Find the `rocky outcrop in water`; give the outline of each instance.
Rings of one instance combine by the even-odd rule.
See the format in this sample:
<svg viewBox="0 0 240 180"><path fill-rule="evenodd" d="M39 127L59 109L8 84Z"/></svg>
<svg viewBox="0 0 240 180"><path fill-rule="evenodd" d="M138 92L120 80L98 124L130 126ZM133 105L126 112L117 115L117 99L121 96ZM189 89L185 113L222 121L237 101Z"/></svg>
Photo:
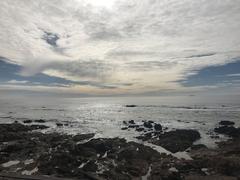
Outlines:
<svg viewBox="0 0 240 180"><path fill-rule="evenodd" d="M150 138L147 140L165 147L173 152L180 151L192 146L189 152L193 160L178 159L172 155L160 154L155 150L151 148L135 142L128 142L124 139L118 138L100 138L94 139L94 134L79 134L74 136L70 135L54 133L44 134L38 131L31 131L48 127L42 126L24 125L17 123L11 124L0 124L0 172L13 172L21 174L34 174L84 179L134 180L144 179L147 180L187 180L198 179L202 180L217 179L236 180L240 175L240 141L239 137L235 137L227 142L219 143L219 149L209 149L202 145L192 145L193 142L200 137L199 132L192 130L176 130L167 132L157 131L152 128Z"/></svg>

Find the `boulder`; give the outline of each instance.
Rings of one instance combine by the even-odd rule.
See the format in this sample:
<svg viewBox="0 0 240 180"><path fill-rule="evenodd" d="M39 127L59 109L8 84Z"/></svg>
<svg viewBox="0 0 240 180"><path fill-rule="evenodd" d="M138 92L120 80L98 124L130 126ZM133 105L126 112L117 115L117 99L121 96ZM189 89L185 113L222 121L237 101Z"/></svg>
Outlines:
<svg viewBox="0 0 240 180"><path fill-rule="evenodd" d="M153 126L151 122L147 121L148 122L144 122L143 125L144 127L148 128L152 128Z"/></svg>
<svg viewBox="0 0 240 180"><path fill-rule="evenodd" d="M154 139L152 142L157 145L161 146L170 151L174 153L181 151L183 151L192 146L194 141L200 139L200 135L198 131L194 130L186 130L182 129L184 130L177 130L168 132L164 132L166 133L160 135L158 139Z"/></svg>
<svg viewBox="0 0 240 180"><path fill-rule="evenodd" d="M157 124L157 122L154 126L154 129L157 131L161 131L162 129L162 128L161 124Z"/></svg>

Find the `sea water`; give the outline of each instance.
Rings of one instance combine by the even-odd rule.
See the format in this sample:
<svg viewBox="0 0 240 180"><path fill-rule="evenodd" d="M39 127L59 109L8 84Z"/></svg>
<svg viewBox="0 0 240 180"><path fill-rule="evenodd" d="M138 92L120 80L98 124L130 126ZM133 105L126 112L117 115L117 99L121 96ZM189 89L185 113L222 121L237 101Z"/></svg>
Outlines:
<svg viewBox="0 0 240 180"><path fill-rule="evenodd" d="M51 128L43 131L45 133L56 131L62 133L76 134L81 133L96 133L95 137L118 137L125 138L130 141L139 141L135 138L141 134L133 129L125 130L120 130L124 126L123 121L134 120L138 124L142 124L142 121L146 121L150 120L160 124L169 130L178 129L195 129L199 131L201 135L201 139L197 143L201 143L206 145L211 148L215 147L217 142L225 139L227 137L221 136L217 139L211 137L214 128L218 125L219 121L226 120L234 121L238 127L240 124L240 105L238 102L216 101L202 99L202 98L187 96L181 97L103 97L79 98L33 97L11 98L0 98L0 123L10 123L15 121L22 122L27 119L34 120L44 119L47 123L43 123ZM126 105L135 105L135 107L126 107ZM58 128L57 123L64 124Z"/></svg>

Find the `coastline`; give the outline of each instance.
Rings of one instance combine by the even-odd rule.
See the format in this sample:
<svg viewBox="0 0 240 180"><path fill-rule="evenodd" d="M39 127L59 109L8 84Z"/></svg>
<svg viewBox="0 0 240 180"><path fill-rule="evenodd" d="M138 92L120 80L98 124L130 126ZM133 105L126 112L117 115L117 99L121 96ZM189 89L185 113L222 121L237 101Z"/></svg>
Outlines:
<svg viewBox="0 0 240 180"><path fill-rule="evenodd" d="M148 146L134 142L128 142L124 139L120 138L94 138L94 134L85 134L71 135L56 133L43 134L40 130L48 128L43 121L41 125L32 125L29 123L22 124L17 122L10 124L0 124L1 135L0 136L0 150L1 154L0 163L0 173L12 173L22 175L47 175L53 177L96 179L134 179L153 180L162 179L170 180L215 179L237 179L240 175L240 155L239 151L240 147L240 132L239 128L235 128L233 124L221 124L213 130L216 132L231 137L228 141L218 143L218 148L214 149L210 149L203 145L194 145L194 142L200 138L200 134L194 130L178 130L164 131L162 126L156 123L147 121L140 125L136 126L134 121L122 122L128 128L133 128L138 132L146 131L145 136L139 136L142 140L156 145L160 145L172 153L185 152L187 151L191 159L181 159L165 153L160 153Z"/></svg>

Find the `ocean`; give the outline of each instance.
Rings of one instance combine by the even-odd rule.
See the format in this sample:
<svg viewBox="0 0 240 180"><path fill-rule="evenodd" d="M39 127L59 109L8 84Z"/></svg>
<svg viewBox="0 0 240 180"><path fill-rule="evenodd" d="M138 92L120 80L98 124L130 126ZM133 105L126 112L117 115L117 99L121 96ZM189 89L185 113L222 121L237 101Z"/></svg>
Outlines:
<svg viewBox="0 0 240 180"><path fill-rule="evenodd" d="M223 135L218 138L213 138L213 129L218 125L219 121L226 120L234 121L238 127L240 124L240 105L237 101L233 103L233 101L229 102L224 100L218 101L212 101L208 101L208 97L204 99L192 96L181 96L177 97L113 97L69 98L42 97L2 98L0 100L0 123L8 123L16 121L22 122L25 120L36 120L43 119L47 123L43 123L51 128L42 131L46 133L56 131L62 133L74 134L83 133L96 133L95 137L120 137L125 138L130 141L140 141L135 138L141 134L133 129L121 130L124 126L123 121L135 120L136 124L141 124L142 121L149 120L159 123L165 128L169 130L176 129L195 129L199 131L201 135L201 139L195 143L201 143L206 145L210 148L215 148L216 142L226 139ZM57 126L57 122L63 124L61 127ZM135 105L135 107L126 107L126 105ZM39 124L34 121L33 124Z"/></svg>

